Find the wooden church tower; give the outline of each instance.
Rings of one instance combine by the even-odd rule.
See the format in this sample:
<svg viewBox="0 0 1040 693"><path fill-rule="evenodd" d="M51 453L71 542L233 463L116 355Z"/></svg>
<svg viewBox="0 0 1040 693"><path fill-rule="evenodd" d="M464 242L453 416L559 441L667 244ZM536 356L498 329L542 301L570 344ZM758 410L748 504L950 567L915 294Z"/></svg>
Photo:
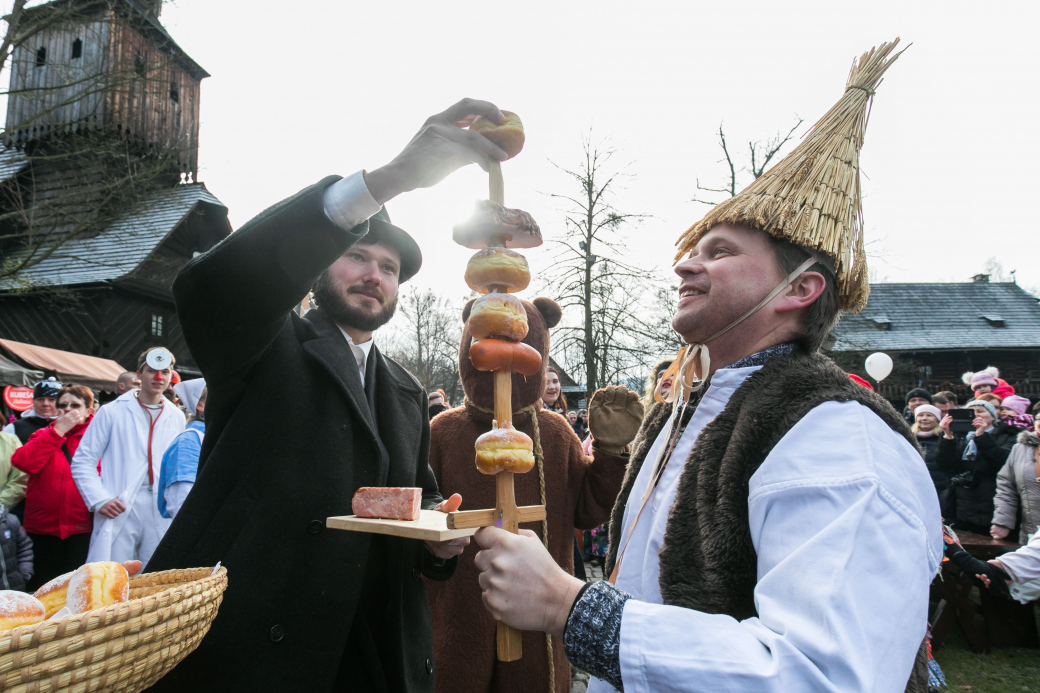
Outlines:
<svg viewBox="0 0 1040 693"><path fill-rule="evenodd" d="M186 378L198 373L181 336L171 293L172 280L188 260L230 234L226 208L198 180L200 84L209 74L179 47L159 21L162 0L54 0L11 17L15 42L10 59L11 79L0 164L0 338L113 359L131 370L141 350L160 343L172 349Z"/></svg>

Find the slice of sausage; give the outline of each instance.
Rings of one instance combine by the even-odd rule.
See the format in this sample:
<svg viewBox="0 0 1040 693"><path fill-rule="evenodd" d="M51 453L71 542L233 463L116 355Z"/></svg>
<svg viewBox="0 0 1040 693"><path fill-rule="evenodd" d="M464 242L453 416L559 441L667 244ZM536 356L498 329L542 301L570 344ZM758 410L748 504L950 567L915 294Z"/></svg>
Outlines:
<svg viewBox="0 0 1040 693"><path fill-rule="evenodd" d="M541 354L534 348L524 343L516 343L493 339L485 339L474 342L470 348L470 358L476 370L487 371L507 370L520 373L526 376L534 376L541 370L542 364Z"/></svg>

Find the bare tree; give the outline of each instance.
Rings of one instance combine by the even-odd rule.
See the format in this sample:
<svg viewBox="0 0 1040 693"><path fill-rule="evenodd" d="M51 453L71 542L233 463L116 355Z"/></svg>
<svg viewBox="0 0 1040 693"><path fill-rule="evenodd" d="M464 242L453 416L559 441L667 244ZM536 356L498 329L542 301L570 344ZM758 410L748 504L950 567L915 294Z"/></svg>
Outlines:
<svg viewBox="0 0 1040 693"><path fill-rule="evenodd" d="M738 189L738 177L744 173L750 173L752 182L768 170L769 165L786 143L792 140L794 132L803 123L803 119L796 116L797 122L785 133L779 132L773 137L765 141L747 141L748 157L744 164L738 164L729 148L723 127L721 123L718 131L719 143L724 156L716 163L725 163L728 173L728 180L723 187L715 188L702 186L698 177L695 185L699 191L726 195L727 198L736 196ZM693 201L715 206L721 200L708 200L694 197Z"/></svg>
<svg viewBox="0 0 1040 693"><path fill-rule="evenodd" d="M612 205L625 171L610 163L616 152L612 147L594 144L588 135L583 140L583 159L576 170L562 169L577 186L578 194L552 194L566 204L564 237L553 241L557 251L552 265L545 274L546 287L563 308L565 318L554 331L554 351L573 377L585 380L587 398L604 384L642 377L646 362L667 347L660 343L659 320L647 319L654 307L652 301L661 285L653 270L642 268L627 261L628 240L624 231L648 215L621 212Z"/></svg>
<svg viewBox="0 0 1040 693"><path fill-rule="evenodd" d="M422 290L413 288L402 293L399 311L402 318L386 336L381 338L384 351L406 368L430 391L440 388L444 390L450 403L460 403L463 394L458 367L458 353L462 329L461 306L429 289Z"/></svg>

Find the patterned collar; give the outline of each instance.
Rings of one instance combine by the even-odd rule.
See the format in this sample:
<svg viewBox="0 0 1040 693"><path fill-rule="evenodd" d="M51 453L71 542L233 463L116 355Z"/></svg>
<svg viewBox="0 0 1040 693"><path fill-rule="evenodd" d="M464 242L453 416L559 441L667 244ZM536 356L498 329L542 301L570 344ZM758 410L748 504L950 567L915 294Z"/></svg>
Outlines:
<svg viewBox="0 0 1040 693"><path fill-rule="evenodd" d="M775 358L787 356L794 352L797 348L797 344L790 342L786 342L771 346L748 356L724 368L729 369L763 366L767 363Z"/></svg>

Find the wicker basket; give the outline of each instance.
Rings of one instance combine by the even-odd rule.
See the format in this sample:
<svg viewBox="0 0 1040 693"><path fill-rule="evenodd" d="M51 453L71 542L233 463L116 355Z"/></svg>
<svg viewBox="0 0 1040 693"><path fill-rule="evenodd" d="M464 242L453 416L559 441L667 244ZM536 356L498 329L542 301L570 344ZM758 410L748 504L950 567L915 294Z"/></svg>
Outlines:
<svg viewBox="0 0 1040 693"><path fill-rule="evenodd" d="M214 575L212 568L173 570L131 577L130 600L120 604L0 633L0 690L9 693L31 693L103 691L134 693L152 685L195 649L208 630L215 617L227 584L226 568L221 567Z"/></svg>

